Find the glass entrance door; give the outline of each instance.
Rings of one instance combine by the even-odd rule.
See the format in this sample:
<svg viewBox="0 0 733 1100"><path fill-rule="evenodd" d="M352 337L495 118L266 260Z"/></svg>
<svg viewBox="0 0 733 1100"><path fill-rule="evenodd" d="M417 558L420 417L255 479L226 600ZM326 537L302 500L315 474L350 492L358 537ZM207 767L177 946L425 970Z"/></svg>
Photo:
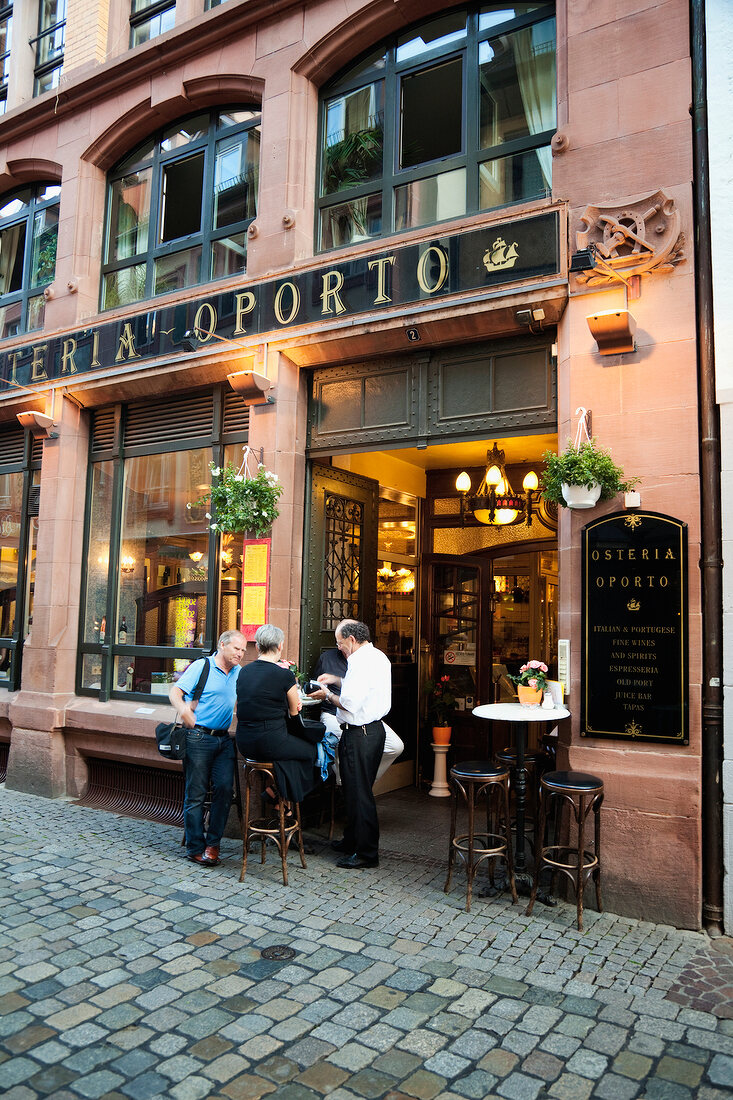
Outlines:
<svg viewBox="0 0 733 1100"><path fill-rule="evenodd" d="M459 707L453 718L452 746L456 759L468 759L470 753L484 756L491 750L487 740L487 724L472 717L471 710L478 704L516 701L516 690L511 678L527 660L536 659L546 662L552 678L557 676L557 553L554 547L507 553L497 551L469 557L434 559L430 567L430 586L428 602L427 645L421 676L422 681L448 675Z"/></svg>
<svg viewBox="0 0 733 1100"><path fill-rule="evenodd" d="M557 552L552 550L497 556L492 560L491 624L493 697L496 702L514 701L516 693L509 675L516 675L521 665L533 658L547 663L552 679L557 674Z"/></svg>

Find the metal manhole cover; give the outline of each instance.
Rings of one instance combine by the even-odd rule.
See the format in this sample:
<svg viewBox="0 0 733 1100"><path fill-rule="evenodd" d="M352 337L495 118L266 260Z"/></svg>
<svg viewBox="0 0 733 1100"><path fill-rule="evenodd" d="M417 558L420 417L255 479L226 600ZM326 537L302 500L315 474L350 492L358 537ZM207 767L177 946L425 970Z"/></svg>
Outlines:
<svg viewBox="0 0 733 1100"><path fill-rule="evenodd" d="M288 960L294 958L296 954L296 951L286 945L274 945L262 950L261 957L270 960Z"/></svg>

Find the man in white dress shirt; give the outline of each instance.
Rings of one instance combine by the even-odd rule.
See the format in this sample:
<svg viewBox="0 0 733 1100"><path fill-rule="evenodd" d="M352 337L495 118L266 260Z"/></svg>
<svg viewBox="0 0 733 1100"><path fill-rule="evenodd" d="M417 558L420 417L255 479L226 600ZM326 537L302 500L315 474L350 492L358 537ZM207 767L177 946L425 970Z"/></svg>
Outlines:
<svg viewBox="0 0 733 1100"><path fill-rule="evenodd" d="M385 731L382 719L391 709L391 666L388 657L372 645L367 625L353 620L343 620L335 630L336 645L347 661L347 672L342 678L332 673L322 673L317 680L324 685L323 694L312 694L335 704L342 734L339 744L339 766L347 814L347 821L343 839L331 845L344 856L336 864L343 868L362 868L379 866L379 825L375 800L372 790L384 751Z"/></svg>

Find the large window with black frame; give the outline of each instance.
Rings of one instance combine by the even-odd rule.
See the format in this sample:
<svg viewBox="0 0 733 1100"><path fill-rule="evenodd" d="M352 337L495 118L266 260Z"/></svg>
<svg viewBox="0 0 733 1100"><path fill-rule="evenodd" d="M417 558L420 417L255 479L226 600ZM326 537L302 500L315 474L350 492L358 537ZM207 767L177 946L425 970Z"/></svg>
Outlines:
<svg viewBox="0 0 733 1100"><path fill-rule="evenodd" d="M551 194L551 138L556 128L556 34L553 2L475 4L449 12L398 34L369 53L321 91L319 183L316 228L317 248L325 250Z"/></svg>
<svg viewBox="0 0 733 1100"><path fill-rule="evenodd" d="M147 140L116 166L109 176L106 217L101 308L108 309L195 285L244 273L246 267L247 228L257 215L257 195L259 178L260 110L247 107L206 111L172 125Z"/></svg>
<svg viewBox="0 0 733 1100"><path fill-rule="evenodd" d="M214 535L207 505L198 503L209 493L212 464L240 463L247 437L248 411L241 396L221 387L153 404L149 401L108 407L92 413L77 691L104 699L111 697L167 697L171 685L194 657L210 652L220 632L240 625L243 535Z"/></svg>
<svg viewBox="0 0 733 1100"><path fill-rule="evenodd" d="M33 614L42 450L42 440L34 438L17 425L0 427L0 687L16 690L20 687L21 663L24 643L31 631Z"/></svg>
<svg viewBox="0 0 733 1100"><path fill-rule="evenodd" d="M0 339L43 328L45 315L44 289L54 279L57 249L60 185L53 183L34 183L0 197Z"/></svg>
<svg viewBox="0 0 733 1100"><path fill-rule="evenodd" d="M67 11L67 0L39 0L39 26L38 35L31 42L35 45L36 55L35 64L34 97L58 87L63 68Z"/></svg>
<svg viewBox="0 0 733 1100"><path fill-rule="evenodd" d="M0 0L0 115L4 114L7 109L8 84L10 73L10 55L12 40L13 6Z"/></svg>

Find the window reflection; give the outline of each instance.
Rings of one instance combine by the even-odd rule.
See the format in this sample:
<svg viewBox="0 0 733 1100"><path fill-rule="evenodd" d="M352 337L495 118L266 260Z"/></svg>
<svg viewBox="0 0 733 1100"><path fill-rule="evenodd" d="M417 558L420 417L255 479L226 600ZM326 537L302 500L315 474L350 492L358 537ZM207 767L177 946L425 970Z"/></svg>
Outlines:
<svg viewBox="0 0 733 1100"><path fill-rule="evenodd" d="M415 632L417 585L416 529L417 523L417 502L415 498L382 488L379 504L377 590L376 646L387 654L393 663L409 663L415 661Z"/></svg>
<svg viewBox="0 0 733 1100"><path fill-rule="evenodd" d="M0 637L10 638L15 630L19 557L19 541L21 526L21 518L23 483L23 472L0 474ZM10 649L1 648L0 653L0 679L8 679L10 670Z"/></svg>
<svg viewBox="0 0 733 1100"><path fill-rule="evenodd" d="M545 3L522 2L508 5L468 5L408 30L325 88L322 101L320 177L317 201L320 249L330 249L518 201L540 197L551 192L551 138L556 126L556 25ZM426 167L440 162L440 171L425 179ZM508 144L512 157L501 157Z"/></svg>
<svg viewBox="0 0 733 1100"><path fill-rule="evenodd" d="M201 485L208 484L211 450L201 449L130 458L125 463L117 597L117 618L112 635L103 640L114 646L165 646L194 649L204 646L206 630L209 522L203 507L187 508L187 504L201 497ZM190 661L186 658L169 661L135 655L116 659L116 689L167 694L170 683Z"/></svg>

